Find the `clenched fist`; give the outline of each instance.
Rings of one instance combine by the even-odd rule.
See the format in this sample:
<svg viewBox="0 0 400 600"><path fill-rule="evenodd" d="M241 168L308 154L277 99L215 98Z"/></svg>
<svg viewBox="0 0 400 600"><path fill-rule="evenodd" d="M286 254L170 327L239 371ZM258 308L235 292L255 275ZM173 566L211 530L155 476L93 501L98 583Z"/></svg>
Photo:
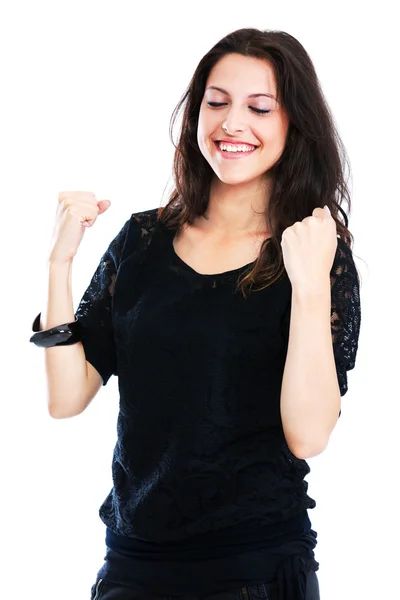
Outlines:
<svg viewBox="0 0 400 600"><path fill-rule="evenodd" d="M58 196L58 202L49 258L50 262L70 262L75 256L85 231L85 228L90 227L94 224L98 216L106 211L112 203L108 200L102 200L98 201L92 192L86 192L77 191L73 192L60 192Z"/></svg>
<svg viewBox="0 0 400 600"><path fill-rule="evenodd" d="M314 209L312 215L305 218L300 222L296 222L283 231L281 244L284 264L292 286L301 285L299 286L313 287L317 286L322 282L327 281L333 264L337 247L337 231L335 221L332 217L328 207Z"/></svg>

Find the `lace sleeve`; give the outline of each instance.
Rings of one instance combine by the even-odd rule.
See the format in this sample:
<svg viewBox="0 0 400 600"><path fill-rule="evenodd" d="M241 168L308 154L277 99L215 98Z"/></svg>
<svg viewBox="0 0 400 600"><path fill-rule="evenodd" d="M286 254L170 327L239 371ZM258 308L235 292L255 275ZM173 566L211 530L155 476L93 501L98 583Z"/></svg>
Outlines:
<svg viewBox="0 0 400 600"><path fill-rule="evenodd" d="M330 275L331 285L331 326L333 346L340 391L341 397L348 391L347 372L355 367L361 321L360 286L358 275L351 250L342 239L338 237L338 246Z"/></svg>
<svg viewBox="0 0 400 600"><path fill-rule="evenodd" d="M117 368L116 353L112 327L111 310L115 281L123 247L130 221L130 218L111 242L103 255L81 300L75 313L75 318L81 322L85 328L82 340L86 358L96 369L103 379L103 386L107 383L112 374L117 375Z"/></svg>
<svg viewBox="0 0 400 600"><path fill-rule="evenodd" d="M351 251L342 239L338 237L338 245L330 274L331 290L331 327L333 348L340 393L342 397L348 390L347 379L347 371L354 369L358 343L361 319L359 280L358 275ZM290 327L291 300L285 311L281 323L281 329L283 338L288 344Z"/></svg>

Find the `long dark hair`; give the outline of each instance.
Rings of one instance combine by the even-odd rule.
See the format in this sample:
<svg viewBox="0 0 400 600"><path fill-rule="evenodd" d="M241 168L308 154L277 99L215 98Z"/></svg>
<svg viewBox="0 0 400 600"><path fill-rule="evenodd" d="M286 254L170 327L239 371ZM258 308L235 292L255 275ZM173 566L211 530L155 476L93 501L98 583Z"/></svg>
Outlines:
<svg viewBox="0 0 400 600"><path fill-rule="evenodd" d="M270 170L273 183L268 205L265 213L266 225L273 235L263 242L259 256L250 269L239 278L238 285L245 297L251 290L263 289L277 281L285 272L281 245L282 233L288 227L312 214L314 208L328 205L340 236L351 249L353 244L353 237L347 227L348 218L341 205L346 201L349 214L351 209L350 193L346 181L346 168L350 176L350 166L344 146L337 131L329 108L323 94L311 59L299 41L286 32L245 28L230 33L218 42L200 61L187 89L172 114L170 125L170 136L175 148L173 168L174 188L165 207L159 209L159 219L168 227L182 227L185 223L192 224L195 217L204 215L207 209L211 182L214 172L200 151L197 141L197 132L199 113L207 79L212 69L221 58L230 53L267 60L274 70L277 83L278 100L288 113L289 127L284 150L280 158ZM173 128L182 108L183 112L179 135L176 145L173 139Z"/></svg>

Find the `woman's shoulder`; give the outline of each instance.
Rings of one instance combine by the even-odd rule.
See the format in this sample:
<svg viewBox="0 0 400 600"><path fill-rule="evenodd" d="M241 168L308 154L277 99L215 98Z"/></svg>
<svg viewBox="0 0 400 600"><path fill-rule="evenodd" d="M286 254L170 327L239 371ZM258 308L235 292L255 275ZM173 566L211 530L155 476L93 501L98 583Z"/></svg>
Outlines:
<svg viewBox="0 0 400 600"><path fill-rule="evenodd" d="M154 226L157 222L159 217L160 209L158 206L157 208L153 208L138 212L132 213L131 218L132 223L134 228L145 229Z"/></svg>
<svg viewBox="0 0 400 600"><path fill-rule="evenodd" d="M337 241L337 247L333 263L331 270L331 276L345 275L350 276L348 275L358 276L357 266L354 259L353 249L351 245L345 240L338 236Z"/></svg>
<svg viewBox="0 0 400 600"><path fill-rule="evenodd" d="M128 237L133 237L138 241L140 238L145 239L151 233L158 221L160 209L158 208L153 208L142 211L136 212L131 214L129 221L128 233Z"/></svg>
<svg viewBox="0 0 400 600"><path fill-rule="evenodd" d="M123 253L123 259L146 248L151 240L153 233L157 224L160 210L159 208L154 208L132 213L126 224L126 236Z"/></svg>

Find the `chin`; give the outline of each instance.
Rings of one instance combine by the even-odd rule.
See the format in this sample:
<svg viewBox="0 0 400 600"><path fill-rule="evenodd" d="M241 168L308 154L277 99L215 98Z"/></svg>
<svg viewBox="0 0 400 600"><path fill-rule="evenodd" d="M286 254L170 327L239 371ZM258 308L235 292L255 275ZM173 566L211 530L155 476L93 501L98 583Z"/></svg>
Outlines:
<svg viewBox="0 0 400 600"><path fill-rule="evenodd" d="M225 173L216 172L215 174L219 180L223 183L227 185L236 185L247 184L261 177L257 174L251 174L247 176L243 174Z"/></svg>

